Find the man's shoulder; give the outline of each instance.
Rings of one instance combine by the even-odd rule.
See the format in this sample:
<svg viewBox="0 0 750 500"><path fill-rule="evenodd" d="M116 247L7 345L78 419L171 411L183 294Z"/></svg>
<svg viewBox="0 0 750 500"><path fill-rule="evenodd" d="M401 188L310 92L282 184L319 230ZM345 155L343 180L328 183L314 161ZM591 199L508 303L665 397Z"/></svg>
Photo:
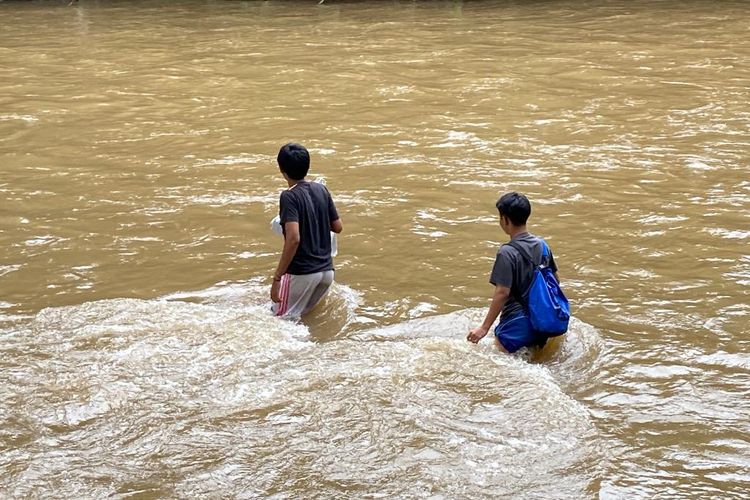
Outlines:
<svg viewBox="0 0 750 500"><path fill-rule="evenodd" d="M516 245L532 255L542 246L543 239L530 233L526 233L514 238L509 242L503 244L497 253L510 257L514 260L523 258L521 251L516 246Z"/></svg>
<svg viewBox="0 0 750 500"><path fill-rule="evenodd" d="M521 258L519 251L515 248L508 242L503 244L498 248L497 255L497 261L513 266L516 261Z"/></svg>
<svg viewBox="0 0 750 500"><path fill-rule="evenodd" d="M297 185L291 188L285 190L281 192L281 198L287 200L299 200L305 197L304 192L306 189L310 189L312 188L307 183L303 185Z"/></svg>
<svg viewBox="0 0 750 500"><path fill-rule="evenodd" d="M307 185L311 192L318 194L324 194L322 195L328 196L329 192L326 186L320 182L309 182Z"/></svg>
<svg viewBox="0 0 750 500"><path fill-rule="evenodd" d="M293 203L296 199L293 192L292 191L287 189L287 190L282 191L279 198L282 205L284 204Z"/></svg>
<svg viewBox="0 0 750 500"><path fill-rule="evenodd" d="M516 257L520 257L520 253L517 248L516 248L508 242L501 245L497 252L498 256L512 259L513 261Z"/></svg>

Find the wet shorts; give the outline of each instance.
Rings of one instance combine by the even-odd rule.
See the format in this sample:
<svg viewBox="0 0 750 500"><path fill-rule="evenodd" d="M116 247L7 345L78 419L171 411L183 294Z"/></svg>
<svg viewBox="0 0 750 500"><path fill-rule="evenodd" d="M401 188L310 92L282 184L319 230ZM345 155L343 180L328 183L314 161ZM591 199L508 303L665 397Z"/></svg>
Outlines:
<svg viewBox="0 0 750 500"><path fill-rule="evenodd" d="M272 304L272 310L274 315L292 319L298 318L310 311L327 293L334 279L334 271L330 270L311 274L301 275L286 274L282 276L280 284L280 302Z"/></svg>
<svg viewBox="0 0 750 500"><path fill-rule="evenodd" d="M531 323L528 317L525 313L521 313L506 319L501 317L501 322L495 327L495 336L500 343L507 352L512 353L523 347L537 346L542 347L546 342L546 337L538 335L531 327Z"/></svg>

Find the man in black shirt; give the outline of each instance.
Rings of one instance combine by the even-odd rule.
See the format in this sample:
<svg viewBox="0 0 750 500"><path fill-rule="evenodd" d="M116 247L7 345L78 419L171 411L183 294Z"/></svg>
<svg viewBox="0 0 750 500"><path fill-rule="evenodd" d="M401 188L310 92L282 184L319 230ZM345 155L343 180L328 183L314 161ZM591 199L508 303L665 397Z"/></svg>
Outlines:
<svg viewBox="0 0 750 500"><path fill-rule="evenodd" d="M470 341L476 343L486 335L499 314L501 319L495 330L495 336L502 349L511 353L523 347L542 346L546 343L547 337L533 330L524 303L524 296L531 284L535 268L533 264L523 257L519 251L508 243L499 248L489 281L495 288L490 307L482 325L471 330L466 338ZM557 278L557 268L550 249L544 256L543 249L546 244L542 239L527 232L526 223L532 210L527 196L513 191L502 196L496 204L499 214L501 227L514 243L520 245L532 258L535 263L547 265Z"/></svg>
<svg viewBox="0 0 750 500"><path fill-rule="evenodd" d="M331 231L339 234L342 230L342 224L329 191L323 184L305 181L310 165L309 153L304 146L294 143L283 145L278 154L277 161L281 172L290 187L280 194L280 222L283 230L284 242L282 253L274 276L270 294L275 315L295 319L307 313L324 297L333 281L334 271L331 253Z"/></svg>

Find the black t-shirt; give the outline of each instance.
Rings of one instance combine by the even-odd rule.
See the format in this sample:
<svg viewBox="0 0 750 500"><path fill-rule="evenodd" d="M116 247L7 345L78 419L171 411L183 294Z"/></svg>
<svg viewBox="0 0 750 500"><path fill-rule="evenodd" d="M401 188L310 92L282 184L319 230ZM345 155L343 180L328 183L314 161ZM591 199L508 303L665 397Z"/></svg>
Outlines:
<svg viewBox="0 0 750 500"><path fill-rule="evenodd" d="M285 222L299 222L300 243L296 253L287 270L291 274L310 274L334 269L331 253L331 238L330 234L331 222L339 218L333 201L329 192L325 186L316 182L302 181L287 190L282 192L280 196L280 221L285 234Z"/></svg>
<svg viewBox="0 0 750 500"><path fill-rule="evenodd" d="M510 295L502 311L501 318L509 318L523 311L523 306L518 299L525 293L531 284L534 268L517 250L508 244L504 244L499 248L490 278L490 284L504 286L510 288ZM543 251L541 239L527 232L516 235L513 240L521 245L528 252L535 262L540 262ZM548 265L553 273L557 272L557 268L553 258L551 249L549 249Z"/></svg>

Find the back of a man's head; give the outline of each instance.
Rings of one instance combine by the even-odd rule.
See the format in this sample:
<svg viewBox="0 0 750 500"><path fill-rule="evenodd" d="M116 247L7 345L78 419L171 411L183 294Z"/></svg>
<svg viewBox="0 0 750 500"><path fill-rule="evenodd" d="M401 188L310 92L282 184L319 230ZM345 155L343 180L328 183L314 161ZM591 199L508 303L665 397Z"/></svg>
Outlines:
<svg viewBox="0 0 750 500"><path fill-rule="evenodd" d="M496 206L501 216L506 216L514 226L521 226L525 225L531 213L531 206L527 197L521 193L515 192L510 192L501 196L497 202Z"/></svg>
<svg viewBox="0 0 750 500"><path fill-rule="evenodd" d="M307 175L310 164L310 160L309 153L305 147L297 143L288 143L281 147L277 157L277 161L280 168L291 180L301 180Z"/></svg>

